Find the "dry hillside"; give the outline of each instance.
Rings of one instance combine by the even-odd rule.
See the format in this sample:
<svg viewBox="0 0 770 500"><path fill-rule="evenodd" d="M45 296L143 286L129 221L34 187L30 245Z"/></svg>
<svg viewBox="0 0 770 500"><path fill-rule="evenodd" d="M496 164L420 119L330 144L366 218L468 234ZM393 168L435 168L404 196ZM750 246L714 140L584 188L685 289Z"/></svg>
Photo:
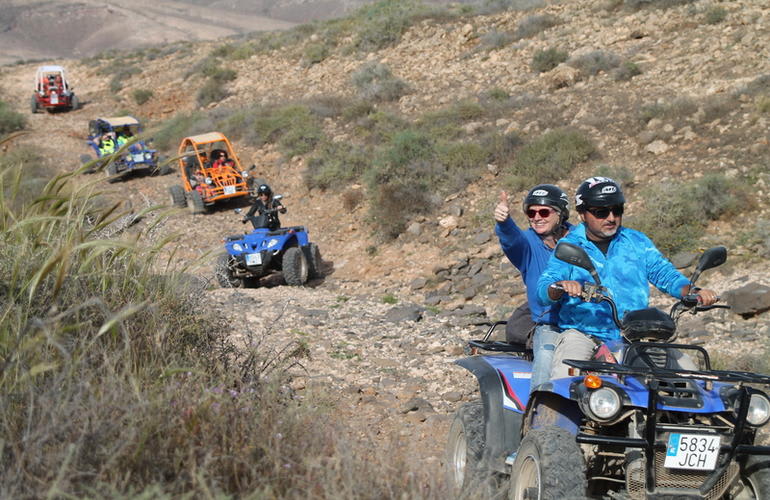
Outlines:
<svg viewBox="0 0 770 500"><path fill-rule="evenodd" d="M488 133L515 134L526 146L549 132L570 126L593 144L593 153L557 182L569 192L586 176L602 171L621 175L627 189L629 218L657 208L655 194L717 173L751 191L736 209L715 216L700 233L700 246L723 243L731 250L728 265L704 277L704 283L725 293L750 283L767 288L770 245L760 227L770 219L770 58L770 7L765 0L695 1L665 9L651 5L636 10L602 0L554 2L532 10L420 20L407 29L396 44L366 51L356 50L353 35L327 43L323 29L273 50L256 51L244 58L220 56L216 63L235 72L235 79L224 84L228 96L202 107L195 97L207 80L193 69L226 41L186 43L147 52L124 54L116 59L55 59L66 66L84 106L75 112L30 115L27 107L35 64L5 66L0 76L0 93L15 109L28 115L28 134L18 141L34 145L63 171L77 168L90 118L131 112L156 128L179 114L201 110L200 126L210 126L239 110L290 103L339 103L358 98L351 78L366 62L380 62L410 88L397 100L374 103L376 108L412 121L488 95L502 95L497 111L475 114L459 124L463 140L472 141ZM383 433L404 426L404 415L423 415L407 421L408 434L427 444L420 452L435 457L445 438L432 430L470 390L457 374L445 380L449 361L461 354L461 341L476 331L472 324L503 315L523 299L522 289L498 247L493 231L492 211L500 189L509 187L510 170L522 148L513 148L508 158L480 166L468 185L440 196L431 211L413 217L396 240L384 240L372 231L368 198L353 207L345 200L368 189L360 179L332 190L308 189L303 176L315 151L288 156L274 143L257 144L243 138L235 141L241 159L282 194L289 211L283 223L307 225L327 264L327 277L296 293L287 287L250 290L211 290L211 297L226 307L234 307L255 330L271 320L270 312L288 307L296 313L283 335L305 329L318 333L309 372L340 389L363 425L385 421ZM243 230L238 217L227 206L202 217L179 212L158 228L155 238L177 233L176 258L187 264L220 247L222 236ZM767 314L722 314L692 324L692 339L738 353L763 348L770 324ZM139 177L104 186L110 197L124 199L128 211L168 202L167 188L178 181L176 174L162 177ZM354 143L373 122L342 119L339 112L321 118L323 133L333 144ZM382 318L392 308L382 303L382 297L414 305L419 324L396 318L397 327ZM533 60L550 49L566 53L570 59L547 71L533 70ZM142 71L126 74L116 91L111 65L140 66ZM309 60L310 48L324 43L328 51L320 61ZM140 106L133 97L137 89L152 90L152 96ZM554 20L549 27L528 31L538 18ZM692 254L679 252L670 256L685 267ZM103 182L103 175L83 176L83 182ZM204 265L200 274L210 277L210 268ZM313 380L298 381L299 390Z"/></svg>

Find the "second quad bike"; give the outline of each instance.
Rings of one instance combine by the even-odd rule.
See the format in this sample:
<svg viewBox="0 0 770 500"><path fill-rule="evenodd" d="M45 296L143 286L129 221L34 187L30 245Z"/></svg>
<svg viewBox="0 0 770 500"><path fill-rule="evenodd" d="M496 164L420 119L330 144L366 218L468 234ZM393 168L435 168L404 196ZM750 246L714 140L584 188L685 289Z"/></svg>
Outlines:
<svg viewBox="0 0 770 500"><path fill-rule="evenodd" d="M251 195L250 188L253 180L243 168L229 140L221 132L211 132L184 138L179 147L179 169L182 185L172 185L169 189L172 203L179 207L188 206L193 214L205 213L209 207L220 201L241 198L247 198Z"/></svg>
<svg viewBox="0 0 770 500"><path fill-rule="evenodd" d="M316 244L309 241L308 233L304 226L285 227L271 230L257 222L254 230L248 233L225 237L225 252L218 257L215 266L215 273L218 283L223 287L258 287L259 279L274 272L281 272L287 285L302 286L310 279L322 277L320 250ZM256 219L266 221L267 213L278 209L270 209ZM274 199L280 199L281 195L276 195ZM236 209L236 213L240 213L240 209Z"/></svg>
<svg viewBox="0 0 770 500"><path fill-rule="evenodd" d="M97 162L88 154L83 154L80 159L83 164L103 162L108 182L115 182L124 178L129 172L138 171L143 171L161 175L169 174L172 170L159 156L155 149L151 149L141 137L143 128L139 120L132 116L97 118L89 122L89 129L87 143L95 154ZM94 171L95 165L87 171Z"/></svg>
<svg viewBox="0 0 770 500"><path fill-rule="evenodd" d="M53 111L60 110L76 110L79 106L79 101L66 77L64 67L56 65L38 66L35 77L35 89L30 101L31 111L34 114L41 110Z"/></svg>
<svg viewBox="0 0 770 500"><path fill-rule="evenodd" d="M710 499L757 500L770 498L770 446L758 445L757 432L770 421L770 399L759 387L770 385L770 376L734 370L712 370L707 351L701 347L674 343L677 319L685 312L693 314L726 305L699 306L696 294L684 296L667 314L655 308L627 312L621 322L611 292L603 287L588 255L582 248L562 242L556 247L555 257L590 272L594 282L584 282L582 300L608 303L623 339L599 345L590 361L567 360L572 376L543 383L528 395L531 352L523 347L489 340L496 323L482 340L468 342L475 355L456 362L476 375L482 399L460 407L451 426L447 450L448 481L463 496L492 498L502 495L514 500L579 498L624 499ZM716 247L704 252L690 281L693 287L701 272L725 262L726 248Z"/></svg>

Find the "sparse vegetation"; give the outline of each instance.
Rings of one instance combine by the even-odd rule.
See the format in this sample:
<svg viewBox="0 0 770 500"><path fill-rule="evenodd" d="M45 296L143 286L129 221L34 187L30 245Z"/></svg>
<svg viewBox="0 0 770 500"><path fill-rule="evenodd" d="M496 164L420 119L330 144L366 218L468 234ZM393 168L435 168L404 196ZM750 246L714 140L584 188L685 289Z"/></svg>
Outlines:
<svg viewBox="0 0 770 500"><path fill-rule="evenodd" d="M260 144L271 142L277 143L283 152L290 157L311 152L323 138L323 132L320 121L306 105L289 105L280 107L261 109L259 114L254 117L253 129Z"/></svg>
<svg viewBox="0 0 770 500"><path fill-rule="evenodd" d="M646 233L656 244L661 251L670 255L679 251L691 249L696 245L709 221L716 220L723 216L736 213L739 208L745 209L753 204L748 194L748 185L744 179L737 178L731 179L720 173L712 173L690 182L668 182L646 188L643 193L645 211L630 218L628 224Z"/></svg>
<svg viewBox="0 0 770 500"><path fill-rule="evenodd" d="M204 106L221 101L229 95L222 82L215 79L208 79L198 91L196 95L196 99L199 106Z"/></svg>
<svg viewBox="0 0 770 500"><path fill-rule="evenodd" d="M527 186L540 182L555 182L566 177L577 165L587 160L596 151L593 143L580 132L573 129L566 128L547 132L536 140L523 146L517 155L507 181L508 185L515 189L523 189Z"/></svg>
<svg viewBox="0 0 770 500"><path fill-rule="evenodd" d="M154 95L152 90L145 89L136 89L132 92L132 96L137 105L142 105L146 103Z"/></svg>
<svg viewBox="0 0 770 500"><path fill-rule="evenodd" d="M391 294L387 294L382 297L382 302L386 304L394 304L398 303L398 299L394 296Z"/></svg>
<svg viewBox="0 0 770 500"><path fill-rule="evenodd" d="M560 19L552 15L546 14L525 16L517 25L513 34L513 38L516 40L533 37L538 34L561 23Z"/></svg>
<svg viewBox="0 0 770 500"><path fill-rule="evenodd" d="M0 101L0 134L6 134L20 130L24 128L26 124L26 120L25 116L12 110L4 101Z"/></svg>
<svg viewBox="0 0 770 500"><path fill-rule="evenodd" d="M725 20L727 16L727 11L724 7L718 6L713 6L708 8L704 14L704 19L705 23L711 25L718 24Z"/></svg>
<svg viewBox="0 0 770 500"><path fill-rule="evenodd" d="M567 64L577 69L585 76L592 76L602 71L606 73L613 69L617 68L622 62L618 56L610 52L602 50L596 50L590 52L574 56L567 60Z"/></svg>
<svg viewBox="0 0 770 500"><path fill-rule="evenodd" d="M479 36L479 48L483 50L496 50L504 47L512 43L514 37L512 34L505 32L500 32L494 29Z"/></svg>
<svg viewBox="0 0 770 500"><path fill-rule="evenodd" d="M305 49L303 57L303 64L306 66L310 66L314 64L317 64L325 60L330 55L330 49L326 44L320 43L310 43Z"/></svg>
<svg viewBox="0 0 770 500"><path fill-rule="evenodd" d="M616 81L627 81L633 78L633 77L641 74L641 70L637 64L633 62L629 61L623 61L618 67L613 69L610 73L612 77Z"/></svg>
<svg viewBox="0 0 770 500"><path fill-rule="evenodd" d="M567 52L554 48L550 48L545 50L539 50L534 53L530 66L532 70L541 73L549 71L553 69L561 63L566 61L568 57Z"/></svg>
<svg viewBox="0 0 770 500"><path fill-rule="evenodd" d="M402 80L394 76L387 65L377 62L368 62L363 65L355 72L351 76L351 81L353 85L357 90L359 96L362 100L387 101L391 101L396 100L407 93L409 89L408 85Z"/></svg>

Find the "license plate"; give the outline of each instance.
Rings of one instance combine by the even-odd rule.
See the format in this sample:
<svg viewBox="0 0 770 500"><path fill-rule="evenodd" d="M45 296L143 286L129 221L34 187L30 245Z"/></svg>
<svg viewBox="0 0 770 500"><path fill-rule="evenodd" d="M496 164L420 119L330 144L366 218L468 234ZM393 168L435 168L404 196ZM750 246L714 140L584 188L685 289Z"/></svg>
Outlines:
<svg viewBox="0 0 770 500"><path fill-rule="evenodd" d="M50 97L50 100L51 104L58 104L59 101L58 96L56 93L52 93Z"/></svg>
<svg viewBox="0 0 770 500"><path fill-rule="evenodd" d="M236 192L236 187L234 186L224 186L224 195L233 194Z"/></svg>
<svg viewBox="0 0 770 500"><path fill-rule="evenodd" d="M669 438L664 466L668 468L698 470L712 470L715 468L721 444L720 437L715 435L672 433Z"/></svg>
<svg viewBox="0 0 770 500"><path fill-rule="evenodd" d="M261 255L260 253L254 253L250 254L246 254L246 264L249 266L253 266L260 265L262 264L262 260Z"/></svg>
<svg viewBox="0 0 770 500"><path fill-rule="evenodd" d="M135 162L139 163L144 161L144 155L142 154L133 154L132 157L134 162Z"/></svg>

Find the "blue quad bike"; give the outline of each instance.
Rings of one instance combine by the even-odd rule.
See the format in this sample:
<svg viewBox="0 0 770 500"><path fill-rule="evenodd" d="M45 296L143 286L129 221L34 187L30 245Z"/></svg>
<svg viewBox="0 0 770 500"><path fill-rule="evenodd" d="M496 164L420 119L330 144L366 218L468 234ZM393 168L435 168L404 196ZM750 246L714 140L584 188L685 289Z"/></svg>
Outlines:
<svg viewBox="0 0 770 500"><path fill-rule="evenodd" d="M523 346L489 340L495 327L506 322L494 323L482 340L469 341L472 356L455 361L477 377L481 400L464 404L456 413L449 432L446 463L449 484L458 498L493 498L558 500L578 498L623 499L705 499L770 500L770 446L755 445L758 430L770 420L770 399L758 387L770 386L770 376L740 371L711 369L708 353L702 347L672 343L676 337L676 322L681 315L725 306L699 307L696 295L687 295L675 304L669 314L654 308L628 312L620 322L610 291L603 287L588 255L580 248L563 242L557 246L556 257L588 271L596 283L585 282L582 299L609 303L624 340L599 345L591 361L568 361L572 376L543 383L528 395L532 353ZM725 247L715 247L703 253L690 282L693 286L700 273L726 261Z"/></svg>
<svg viewBox="0 0 770 500"><path fill-rule="evenodd" d="M267 228L268 216L278 209L270 209L257 217L254 230L246 234L227 236L224 241L226 252L219 256L215 265L215 275L221 287L257 287L260 279L274 272L281 272L286 283L291 286L302 286L310 279L322 277L321 256L317 244L310 242L305 226L284 227L273 230ZM236 209L236 213L240 213L240 209Z"/></svg>

